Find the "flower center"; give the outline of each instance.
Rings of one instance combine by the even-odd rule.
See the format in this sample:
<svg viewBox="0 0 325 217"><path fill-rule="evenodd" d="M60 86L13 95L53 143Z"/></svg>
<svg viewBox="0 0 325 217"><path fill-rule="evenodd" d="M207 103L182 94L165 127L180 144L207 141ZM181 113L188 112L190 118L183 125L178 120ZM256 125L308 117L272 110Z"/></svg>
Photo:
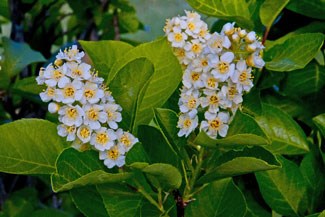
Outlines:
<svg viewBox="0 0 325 217"><path fill-rule="evenodd" d="M83 138L88 138L90 136L90 132L88 128L85 127L81 129L80 132L80 136Z"/></svg>
<svg viewBox="0 0 325 217"><path fill-rule="evenodd" d="M237 91L235 87L233 86L228 89L228 95L230 99L231 97L231 99L236 95Z"/></svg>
<svg viewBox="0 0 325 217"><path fill-rule="evenodd" d="M244 71L240 74L239 79L239 81L242 82L246 81L248 77L248 75L246 71Z"/></svg>
<svg viewBox="0 0 325 217"><path fill-rule="evenodd" d="M208 66L208 61L205 59L204 58L201 62L201 65L204 67Z"/></svg>
<svg viewBox="0 0 325 217"><path fill-rule="evenodd" d="M128 136L129 135L124 135L126 134L122 135L120 141L126 146L130 146L131 144L131 142Z"/></svg>
<svg viewBox="0 0 325 217"><path fill-rule="evenodd" d="M73 75L76 76L81 76L82 75L82 71L80 69L77 69L73 70Z"/></svg>
<svg viewBox="0 0 325 217"><path fill-rule="evenodd" d="M184 126L184 128L188 128L192 125L192 121L190 119L186 119L183 124Z"/></svg>
<svg viewBox="0 0 325 217"><path fill-rule="evenodd" d="M70 97L74 96L75 90L73 87L67 87L64 89L64 93L65 97Z"/></svg>
<svg viewBox="0 0 325 217"><path fill-rule="evenodd" d="M98 134L97 134L96 138L96 142L102 145L105 145L109 140L109 138L106 133L100 133Z"/></svg>
<svg viewBox="0 0 325 217"><path fill-rule="evenodd" d="M84 96L89 99L89 98L93 98L94 94L95 96L95 91L91 89L88 89L84 91Z"/></svg>
<svg viewBox="0 0 325 217"><path fill-rule="evenodd" d="M50 86L47 91L47 95L51 97L53 97L55 93L55 89L54 88L50 88Z"/></svg>
<svg viewBox="0 0 325 217"><path fill-rule="evenodd" d="M217 118L209 122L210 127L216 130L219 129L219 128L221 124L221 120L220 122L219 118Z"/></svg>
<svg viewBox="0 0 325 217"><path fill-rule="evenodd" d="M188 23L188 29L192 31L195 29L195 24L193 22L189 22L191 23Z"/></svg>
<svg viewBox="0 0 325 217"><path fill-rule="evenodd" d="M119 154L119 153L118 149L112 149L108 151L107 154L110 159L116 160L118 158Z"/></svg>
<svg viewBox="0 0 325 217"><path fill-rule="evenodd" d="M214 95L212 95L211 97L210 95L209 101L211 105L215 105L219 103L219 99L218 96Z"/></svg>
<svg viewBox="0 0 325 217"><path fill-rule="evenodd" d="M54 72L54 78L56 79L60 79L63 75L60 71L56 70Z"/></svg>
<svg viewBox="0 0 325 217"><path fill-rule="evenodd" d="M96 109L92 108L88 110L87 113L89 119L94 120L98 120L99 116L98 118L99 114L98 116L98 111Z"/></svg>
<svg viewBox="0 0 325 217"><path fill-rule="evenodd" d="M195 98L193 98L189 100L188 102L188 106L191 110L192 109L196 108L196 104L197 102Z"/></svg>
<svg viewBox="0 0 325 217"><path fill-rule="evenodd" d="M199 33L199 36L202 37L206 36L207 32L206 30L202 29L201 29Z"/></svg>
<svg viewBox="0 0 325 217"><path fill-rule="evenodd" d="M200 77L200 74L196 72L192 72L191 75L191 79L194 81L198 81Z"/></svg>
<svg viewBox="0 0 325 217"><path fill-rule="evenodd" d="M208 87L215 88L216 86L216 79L212 77L210 77L207 81Z"/></svg>
<svg viewBox="0 0 325 217"><path fill-rule="evenodd" d="M183 39L183 37L181 33L176 33L174 36L175 41L177 42L181 42Z"/></svg>
<svg viewBox="0 0 325 217"><path fill-rule="evenodd" d="M219 62L218 65L219 72L223 74L227 73L229 70L229 63L223 62Z"/></svg>
<svg viewBox="0 0 325 217"><path fill-rule="evenodd" d="M74 132L76 128L73 126L67 126L66 129L69 134L74 133Z"/></svg>
<svg viewBox="0 0 325 217"><path fill-rule="evenodd" d="M76 109L74 108L69 108L66 110L66 114L69 118L76 119L77 118L77 114L78 114Z"/></svg>
<svg viewBox="0 0 325 217"><path fill-rule="evenodd" d="M201 52L201 48L202 48L200 44L193 44L192 46L192 50L194 53L198 53Z"/></svg>

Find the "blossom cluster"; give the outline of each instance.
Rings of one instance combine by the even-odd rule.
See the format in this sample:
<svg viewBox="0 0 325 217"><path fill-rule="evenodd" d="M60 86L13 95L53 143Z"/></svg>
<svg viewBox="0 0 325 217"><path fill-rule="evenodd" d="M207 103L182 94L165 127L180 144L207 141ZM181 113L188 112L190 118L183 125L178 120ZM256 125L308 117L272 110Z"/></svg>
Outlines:
<svg viewBox="0 0 325 217"><path fill-rule="evenodd" d="M262 68L265 64L261 56L262 52L264 48L253 31L249 32L241 28L235 27L235 23L228 23L224 25L221 32L209 33L207 24L203 21L198 13L185 11L186 16L178 16L171 19L167 19L164 29L168 40L173 49L175 55L184 69L181 92L179 102L180 113L178 124L179 131L178 136L187 136L198 127L205 132L212 138L225 137L229 128L229 124L243 100L243 94L247 93L253 86L253 68Z"/></svg>
<svg viewBox="0 0 325 217"><path fill-rule="evenodd" d="M58 113L58 117L60 124L57 128L59 136L66 137L66 141L73 141L72 146L79 150L84 150L89 147L99 151L99 159L104 160L104 164L109 168L116 166L120 167L125 164L125 155L138 140L130 133L125 131L118 127L118 123L122 121L121 113L122 109L115 101L109 90L103 83L104 79L97 76L96 72L92 70L90 65L81 61L85 52L80 52L75 44L71 48L60 51L56 57L54 64L50 64L45 68L41 68L39 75L36 79L39 85L46 84L46 89L39 94L43 102L50 102L47 109L52 113Z"/></svg>

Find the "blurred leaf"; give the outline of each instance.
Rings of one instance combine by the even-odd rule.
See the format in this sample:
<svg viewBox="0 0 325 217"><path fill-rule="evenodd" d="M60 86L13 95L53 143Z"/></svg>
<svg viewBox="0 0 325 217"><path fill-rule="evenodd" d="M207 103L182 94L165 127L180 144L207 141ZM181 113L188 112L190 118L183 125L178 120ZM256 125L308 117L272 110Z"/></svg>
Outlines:
<svg viewBox="0 0 325 217"><path fill-rule="evenodd" d="M318 208L322 207L325 196L324 194L325 190L325 175L324 173L325 169L323 164L322 163L321 159L318 159L318 155L317 157L313 152L309 152L304 158L301 163L300 168L302 175L306 182L307 191L306 193L306 197L308 208L309 213L312 213L318 210Z"/></svg>
<svg viewBox="0 0 325 217"><path fill-rule="evenodd" d="M262 24L266 26L267 28L271 28L272 25L277 17L286 5L288 4L290 0L268 0L264 1L260 8L260 10L259 12Z"/></svg>
<svg viewBox="0 0 325 217"><path fill-rule="evenodd" d="M71 190L70 193L73 200L76 206L85 216L90 217L96 216L97 217L110 217L107 212L102 198L100 194L97 190L96 186L86 186L88 187L76 188Z"/></svg>
<svg viewBox="0 0 325 217"><path fill-rule="evenodd" d="M213 162L208 165L207 173L199 179L198 183L205 183L210 182L214 180L226 177L235 176L253 172L274 169L281 167L281 164L277 160L273 154L266 150L260 147L255 146L251 148L245 148L239 151L234 151L234 150L227 152Z"/></svg>
<svg viewBox="0 0 325 217"><path fill-rule="evenodd" d="M283 215L290 216L300 216L300 204L304 196L306 188L306 184L300 171L296 164L278 155L278 159L282 165L281 169L265 171L255 173L262 196L270 207L277 212Z"/></svg>
<svg viewBox="0 0 325 217"><path fill-rule="evenodd" d="M242 108L243 112L253 116L260 115L262 114L262 107L260 95L260 91L256 89L253 90L248 93L249 94L244 95L243 99Z"/></svg>
<svg viewBox="0 0 325 217"><path fill-rule="evenodd" d="M133 174L128 172L120 173L108 173L104 171L105 167L103 161L99 160L98 152L94 151L90 151L80 152L72 148L70 148L63 151L58 158L56 164L57 172L51 175L51 179L52 183L52 187L55 192L69 190L73 188L104 183L120 182L127 179L131 178Z"/></svg>
<svg viewBox="0 0 325 217"><path fill-rule="evenodd" d="M49 217L72 217L72 215L68 213L61 210L56 209L52 208L44 208L46 209L37 210L31 213L30 217L46 217L44 216Z"/></svg>
<svg viewBox="0 0 325 217"><path fill-rule="evenodd" d="M320 66L325 66L325 57L323 52L325 51L323 50L324 51L320 50L319 50L316 55L315 58L315 59Z"/></svg>
<svg viewBox="0 0 325 217"><path fill-rule="evenodd" d="M160 216L160 211L155 207L149 203L147 199L143 197L140 193L133 191L128 187L124 185L119 185L117 184L113 185L109 185L101 185L97 186L97 189L101 196L102 196L105 207L109 216L120 217L127 217L150 216Z"/></svg>
<svg viewBox="0 0 325 217"><path fill-rule="evenodd" d="M126 163L127 165L131 164L135 162L150 162L149 156L147 154L142 144L140 143L138 143L134 145L131 150L130 149L126 156Z"/></svg>
<svg viewBox="0 0 325 217"><path fill-rule="evenodd" d="M196 10L204 14L233 22L235 22L240 26L246 28L250 30L254 28L254 24L251 18L252 14L249 10L251 4L253 4L257 1L253 0L248 1L242 0L187 0L188 3Z"/></svg>
<svg viewBox="0 0 325 217"><path fill-rule="evenodd" d="M0 1L0 16L4 16L4 17L9 19L10 17L8 2L9 1Z"/></svg>
<svg viewBox="0 0 325 217"><path fill-rule="evenodd" d="M145 125L141 125L140 127L139 125L138 136L139 140L142 141L143 146L146 152L150 159L150 163L163 163L170 164L178 168L179 161L176 153L170 146L159 130L154 127L149 126Z"/></svg>
<svg viewBox="0 0 325 217"><path fill-rule="evenodd" d="M283 44L278 44L272 47L265 52L266 67L268 70L279 71L290 71L303 68L313 59L321 47L323 43L324 39L324 35L320 33L307 33L303 34L293 35L282 43Z"/></svg>
<svg viewBox="0 0 325 217"><path fill-rule="evenodd" d="M22 95L28 94L37 95L41 92L43 91L44 87L45 86L37 85L35 76L31 76L33 77L29 77L21 79L16 81L11 89L16 92L14 93L19 93Z"/></svg>
<svg viewBox="0 0 325 217"><path fill-rule="evenodd" d="M303 131L300 127L289 115L277 108L267 104L263 104L263 115L256 117L256 120L260 126L266 133L273 143L264 147L274 153L281 154L288 154L292 155L305 153L309 151L305 133Z"/></svg>
<svg viewBox="0 0 325 217"><path fill-rule="evenodd" d="M139 119L145 119L146 115L151 117L150 113L148 114L143 108L149 105L154 101L144 101L144 96L149 83L153 76L154 69L152 63L146 58L138 58L140 59L135 59L127 63L118 73L110 84L110 89L114 97L118 104L120 104L123 109L122 112L123 120L121 123L124 127L124 128L129 130L136 135L138 125L142 123L137 120Z"/></svg>
<svg viewBox="0 0 325 217"><path fill-rule="evenodd" d="M177 59L174 55L166 39L164 37L153 42L141 44L128 52L114 64L107 79L107 84L111 87L113 78L118 75L117 73L129 63L135 60L135 59L144 58L148 59L154 66L154 72L150 80L146 85L146 89L141 90L141 101L137 101L137 113L142 115L136 115L134 122L136 126L142 124L148 124L153 117L154 117L153 108L161 107L168 99L179 85L182 75L182 71ZM134 72L133 78L139 79L139 75ZM120 89L117 93L113 91L113 96L122 92ZM131 82L130 85L134 85Z"/></svg>
<svg viewBox="0 0 325 217"><path fill-rule="evenodd" d="M280 84L281 80L282 81L286 74L286 72L276 72L265 70L260 79L258 83L258 88L262 90L264 89L273 88L277 88Z"/></svg>
<svg viewBox="0 0 325 217"><path fill-rule="evenodd" d="M289 4L287 6L288 9L300 14L310 17L314 18L319 19L325 20L325 2L321 0L322 1L316 0L291 0Z"/></svg>
<svg viewBox="0 0 325 217"><path fill-rule="evenodd" d="M37 119L23 119L7 124L1 125L0 128L0 148L1 152L0 157L0 171L2 172L20 174L52 174L55 170L55 161L58 156L65 147L66 143L62 138L57 135L56 125L48 121Z"/></svg>
<svg viewBox="0 0 325 217"><path fill-rule="evenodd" d="M140 23L138 19L137 18L135 11L133 12L126 12L122 11L118 14L119 24L120 26L128 32L135 32L139 29Z"/></svg>
<svg viewBox="0 0 325 217"><path fill-rule="evenodd" d="M288 73L286 78L281 85L281 92L286 95L297 96L299 97L318 92L321 88L325 86L325 69L324 67L319 65L315 62L314 61L310 63L305 67L305 68L293 71L289 73Z"/></svg>
<svg viewBox="0 0 325 217"><path fill-rule="evenodd" d="M235 148L241 147L247 145L266 145L269 143L267 137L262 129L254 119L250 116L241 112L242 111L238 110L234 118L230 124L228 132L226 138L217 139L213 139L208 136L204 131L201 131L196 138L194 142L196 144L209 147L216 148L218 147L218 145L224 148Z"/></svg>
<svg viewBox="0 0 325 217"><path fill-rule="evenodd" d="M16 75L27 66L32 63L39 62L45 62L46 60L42 55L42 54L31 49L29 45L24 43L18 43L4 37L3 40L4 56L5 60L4 62L3 69L1 69L5 72L1 72L2 76L0 77L7 76L6 80L4 78L0 80L0 87L6 87L10 84L8 83L3 83L3 81L9 81L9 77L10 78Z"/></svg>
<svg viewBox="0 0 325 217"><path fill-rule="evenodd" d="M91 59L93 63L94 68L98 71L100 76L106 78L110 71L114 63L120 58L128 51L134 47L124 42L118 41L79 41L83 48L87 54Z"/></svg>
<svg viewBox="0 0 325 217"><path fill-rule="evenodd" d="M321 114L313 118L313 121L314 123L320 131L322 134L324 138L325 136L325 113Z"/></svg>
<svg viewBox="0 0 325 217"><path fill-rule="evenodd" d="M244 198L242 194L238 188L233 182L231 178L219 180L211 183L195 196L196 200L192 201L185 209L185 216L194 217L198 216L203 217L218 217L233 216L240 217L245 215L246 209L246 203Z"/></svg>
<svg viewBox="0 0 325 217"><path fill-rule="evenodd" d="M153 184L155 185L156 189L160 187L166 190L167 191L171 189L175 189L179 188L182 182L182 177L178 169L169 164L156 163L150 165L142 163L142 166L136 163L130 165L131 168L134 167L141 170L143 172L148 176L150 180L154 180ZM155 183L156 183L158 184L156 186Z"/></svg>
<svg viewBox="0 0 325 217"><path fill-rule="evenodd" d="M247 211L245 215L245 217L271 217L271 213L260 205L260 203L254 199L253 193L249 192L249 194L246 193L244 194L247 206Z"/></svg>

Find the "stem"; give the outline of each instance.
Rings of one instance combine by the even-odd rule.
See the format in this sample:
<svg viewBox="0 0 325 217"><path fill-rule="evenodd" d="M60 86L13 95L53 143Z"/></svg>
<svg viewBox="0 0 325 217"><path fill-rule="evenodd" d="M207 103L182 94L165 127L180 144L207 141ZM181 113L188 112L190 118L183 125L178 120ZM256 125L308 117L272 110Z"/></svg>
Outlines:
<svg viewBox="0 0 325 217"><path fill-rule="evenodd" d="M264 45L268 36L268 35L270 31L270 27L267 27L262 40L262 44Z"/></svg>
<svg viewBox="0 0 325 217"><path fill-rule="evenodd" d="M113 25L115 34L114 39L115 40L120 40L120 30L119 25L118 12L116 8L113 13Z"/></svg>

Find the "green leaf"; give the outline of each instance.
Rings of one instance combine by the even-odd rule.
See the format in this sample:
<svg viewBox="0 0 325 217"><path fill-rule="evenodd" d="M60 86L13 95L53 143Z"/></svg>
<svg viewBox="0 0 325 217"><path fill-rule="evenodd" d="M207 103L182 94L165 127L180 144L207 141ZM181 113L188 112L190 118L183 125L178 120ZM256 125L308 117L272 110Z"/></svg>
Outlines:
<svg viewBox="0 0 325 217"><path fill-rule="evenodd" d="M44 87L40 85L37 85L35 76L30 77L24 78L15 82L12 89L15 93L18 93L22 95L24 94L28 95L27 94L37 95L41 92L43 91Z"/></svg>
<svg viewBox="0 0 325 217"><path fill-rule="evenodd" d="M97 186L97 189L103 199L104 204L108 214L113 217L127 217L150 216L160 216L161 212L147 201L142 195L128 187L124 185L120 185L116 184L114 185L110 185L106 184L106 185Z"/></svg>
<svg viewBox="0 0 325 217"><path fill-rule="evenodd" d="M99 160L98 153L95 151L90 151L80 152L72 148L64 150L58 158L56 164L57 172L51 175L52 187L55 192L69 190L76 187L80 187L88 185L92 185L104 183L108 183L119 182L123 181L132 177L132 173L125 172L123 173L108 173L104 171L105 167L103 161Z"/></svg>
<svg viewBox="0 0 325 217"><path fill-rule="evenodd" d="M270 28L277 17L283 9L289 2L291 0L265 0L262 5L259 12L262 24L266 26L268 28Z"/></svg>
<svg viewBox="0 0 325 217"><path fill-rule="evenodd" d="M300 14L310 17L314 18L319 19L325 20L325 3L324 1L314 0L291 0L287 7L288 9Z"/></svg>
<svg viewBox="0 0 325 217"><path fill-rule="evenodd" d="M321 114L317 116L312 119L314 123L320 131L325 138L325 113L324 113L322 114Z"/></svg>
<svg viewBox="0 0 325 217"><path fill-rule="evenodd" d="M4 57L5 60L1 74L4 73L1 77L5 75L7 77L0 80L1 84L1 87L7 87L10 83L2 83L3 79L7 79L8 82L10 77L12 77L16 75L27 66L32 63L39 62L45 62L46 60L42 55L42 54L31 49L29 45L24 43L18 43L4 37L3 39ZM3 85L7 85L7 86L3 86Z"/></svg>
<svg viewBox="0 0 325 217"><path fill-rule="evenodd" d="M245 215L245 217L271 217L271 213L269 212L263 207L261 205L259 202L260 202L260 200L256 200L254 196L253 195L255 192L254 193L250 191L249 193L245 192L244 194L247 206L247 211Z"/></svg>
<svg viewBox="0 0 325 217"><path fill-rule="evenodd" d="M274 169L279 168L281 165L277 160L273 154L266 150L260 147L256 146L251 148L245 148L240 151L231 151L227 152L213 162L213 165L210 163L206 174L199 179L198 183L205 183L210 182L214 180L226 177L235 176L253 172Z"/></svg>
<svg viewBox="0 0 325 217"><path fill-rule="evenodd" d="M208 136L204 131L201 131L195 139L194 143L204 146L215 148L217 148L217 145L221 146L224 148L235 148L241 147L247 145L266 145L269 143L267 138L265 134L261 128L253 118L249 115L245 114L238 110L234 118L230 124L228 132L226 137L221 139L213 139Z"/></svg>
<svg viewBox="0 0 325 217"><path fill-rule="evenodd" d="M137 126L142 123L138 119L143 119L147 116L152 116L142 109L147 106L144 101L144 94L147 88L149 83L153 76L154 69L152 63L148 59L144 58L140 58L131 61L122 68L121 69L110 84L110 88L114 97L118 104L120 104L123 109L122 113L123 119L121 124L125 129L129 129L131 132L136 134Z"/></svg>
<svg viewBox="0 0 325 217"><path fill-rule="evenodd" d="M265 52L266 67L268 70L277 71L292 71L298 69L304 68L315 56L321 47L323 43L324 39L324 35L320 33L307 33L303 34L294 35L290 37L281 44L277 44Z"/></svg>
<svg viewBox="0 0 325 217"><path fill-rule="evenodd" d="M309 151L308 144L306 138L306 136L303 131L300 127L289 115L277 108L267 104L263 104L263 115L256 117L256 120L266 133L271 140L272 144L264 147L274 153L291 155L296 154L300 154L305 153Z"/></svg>
<svg viewBox="0 0 325 217"><path fill-rule="evenodd" d="M182 177L178 169L173 166L169 164L156 163L154 164L149 165L145 164L140 165L135 163L130 165L131 168L134 167L139 169L147 175L150 179L154 179L155 182L158 183L158 186L154 186L157 188L160 187L167 190L167 191L171 189L175 189L179 188L182 182Z"/></svg>
<svg viewBox="0 0 325 217"><path fill-rule="evenodd" d="M0 4L0 16L3 16L9 19L10 17L8 2L9 1L1 1Z"/></svg>
<svg viewBox="0 0 325 217"><path fill-rule="evenodd" d="M96 70L98 70L100 76L105 78L107 76L115 62L120 58L124 56L129 50L133 48L133 46L127 43L119 41L79 41L83 48L87 54L91 59L94 66Z"/></svg>
<svg viewBox="0 0 325 217"><path fill-rule="evenodd" d="M319 65L315 62L314 61L310 63L305 67L305 68L293 71L287 74L287 76L283 82L281 84L281 92L286 95L294 96L298 96L299 97L318 92L321 88L325 86L325 69L324 67Z"/></svg>
<svg viewBox="0 0 325 217"><path fill-rule="evenodd" d="M139 20L138 20L135 12L127 12L121 11L118 15L119 21L119 25L128 32L134 32L138 31L140 24Z"/></svg>
<svg viewBox="0 0 325 217"><path fill-rule="evenodd" d="M256 2L253 0L248 1L242 0L187 0L191 7L200 12L204 14L233 22L236 22L239 26L244 27L250 29L254 29L254 24L251 18L252 15L250 11L249 12L250 5Z"/></svg>
<svg viewBox="0 0 325 217"><path fill-rule="evenodd" d="M255 173L258 182L259 188L261 192L263 197L269 206L278 213L288 216L299 216L300 211L300 204L304 196L306 188L306 184L300 171L297 165L290 161L278 155L278 159L282 165L281 169L265 171Z"/></svg>
<svg viewBox="0 0 325 217"><path fill-rule="evenodd" d="M1 125L0 128L0 148L1 152L0 157L0 171L2 172L18 174L52 174L55 170L55 161L58 156L65 147L66 143L57 133L56 125L48 121L37 119L23 119L7 124Z"/></svg>
<svg viewBox="0 0 325 217"><path fill-rule="evenodd" d="M316 156L314 153L310 152L304 158L301 163L300 168L302 175L306 182L307 190L306 196L308 208L308 213L312 213L318 210L318 208L321 208L325 199L325 194L324 196L325 188L325 176L324 172L325 170L324 166L321 162L320 156Z"/></svg>
<svg viewBox="0 0 325 217"><path fill-rule="evenodd" d="M97 217L110 217L107 212L102 198L100 194L97 190L96 186L86 186L86 187L71 189L70 194L76 206L85 216L90 217L96 216Z"/></svg>
<svg viewBox="0 0 325 217"><path fill-rule="evenodd" d="M198 216L203 217L216 217L233 216L240 217L245 215L246 209L246 203L244 198L242 194L238 188L233 182L231 178L227 178L213 182L206 187L196 196L196 200L192 201L185 209L185 216L194 217Z"/></svg>
<svg viewBox="0 0 325 217"><path fill-rule="evenodd" d="M179 85L182 75L182 71L178 61L174 55L170 46L165 37L152 42L143 44L132 49L116 62L112 68L107 80L108 86L111 86L111 82L120 70L133 60L141 58L147 58L154 66L154 73L151 78L146 87L141 93L141 101L138 102L137 109L138 109L137 113L143 115L137 115L135 121L136 125L143 124L148 124L154 116L153 108L161 107L168 99ZM119 93L113 92L113 97ZM139 79L137 74L133 75Z"/></svg>
<svg viewBox="0 0 325 217"><path fill-rule="evenodd" d="M51 208L44 208L46 209L37 210L32 213L31 213L30 217L45 217L43 216L50 217L71 217L71 214L68 213L57 209Z"/></svg>
<svg viewBox="0 0 325 217"><path fill-rule="evenodd" d="M249 92L248 94L244 95L243 103L242 104L242 108L243 112L253 116L261 115L262 113L262 107L260 95L260 91L257 90L257 89L253 89L255 90Z"/></svg>

